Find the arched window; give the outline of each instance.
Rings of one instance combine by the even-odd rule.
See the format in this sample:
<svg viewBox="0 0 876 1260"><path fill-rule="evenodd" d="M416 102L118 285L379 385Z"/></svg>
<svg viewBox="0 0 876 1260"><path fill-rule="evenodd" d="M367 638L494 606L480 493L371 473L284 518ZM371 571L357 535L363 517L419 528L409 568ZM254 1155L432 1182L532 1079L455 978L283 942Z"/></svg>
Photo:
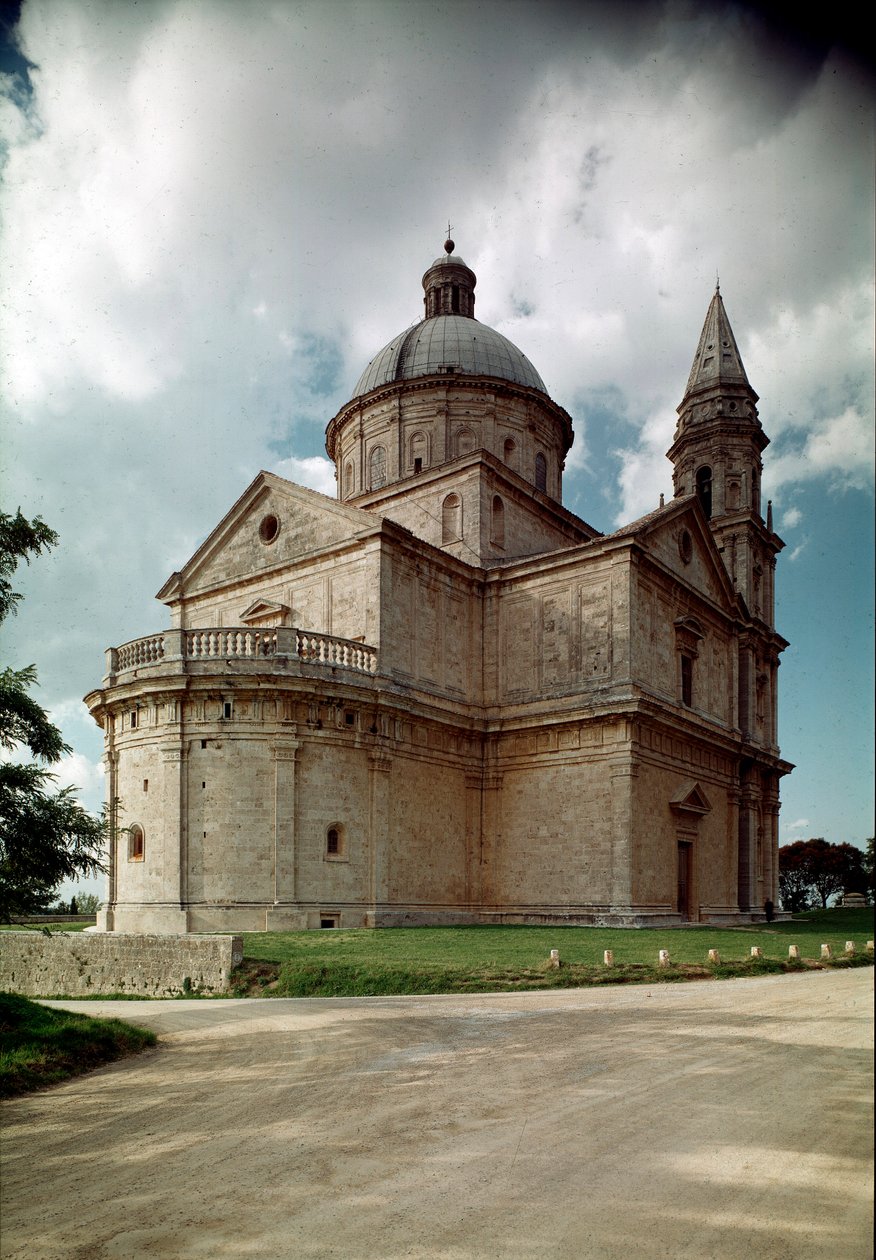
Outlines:
<svg viewBox="0 0 876 1260"><path fill-rule="evenodd" d="M696 493L705 514L709 519L712 514L712 469L708 466L703 466L696 472Z"/></svg>
<svg viewBox="0 0 876 1260"><path fill-rule="evenodd" d="M516 462L516 444L513 439L509 437L504 440L503 455L504 461L509 467L513 467Z"/></svg>
<svg viewBox="0 0 876 1260"><path fill-rule="evenodd" d="M143 828L138 824L133 824L128 830L128 861L144 861L145 855L145 834Z"/></svg>
<svg viewBox="0 0 876 1260"><path fill-rule="evenodd" d="M442 544L462 539L462 501L459 495L451 492L444 500L442 506Z"/></svg>
<svg viewBox="0 0 876 1260"><path fill-rule="evenodd" d="M760 482L758 468L752 468L751 477L751 508L754 513L760 514Z"/></svg>
<svg viewBox="0 0 876 1260"><path fill-rule="evenodd" d="M344 496L346 497L352 494L354 490L354 470L353 463L348 461L345 466L344 473L344 487L343 485Z"/></svg>
<svg viewBox="0 0 876 1260"><path fill-rule="evenodd" d="M375 446L371 451L369 459L369 489L373 490L383 487L386 482L386 452L382 446Z"/></svg>
<svg viewBox="0 0 876 1260"><path fill-rule="evenodd" d="M468 428L462 428L457 432L455 440L456 455L461 456L472 452L475 448L476 442L474 432Z"/></svg>
<svg viewBox="0 0 876 1260"><path fill-rule="evenodd" d="M543 453L538 452L535 461L535 486L539 491L546 492L547 486L547 462Z"/></svg>
<svg viewBox="0 0 876 1260"><path fill-rule="evenodd" d="M504 548L505 540L505 512L503 500L497 495L492 498L491 525L490 536L493 545Z"/></svg>
<svg viewBox="0 0 876 1260"><path fill-rule="evenodd" d="M427 465L427 439L425 433L417 432L410 437L409 446L409 465L415 475L421 472Z"/></svg>
<svg viewBox="0 0 876 1260"><path fill-rule="evenodd" d="M342 859L346 856L345 831L341 823L336 822L327 828L325 835L325 857L329 859Z"/></svg>

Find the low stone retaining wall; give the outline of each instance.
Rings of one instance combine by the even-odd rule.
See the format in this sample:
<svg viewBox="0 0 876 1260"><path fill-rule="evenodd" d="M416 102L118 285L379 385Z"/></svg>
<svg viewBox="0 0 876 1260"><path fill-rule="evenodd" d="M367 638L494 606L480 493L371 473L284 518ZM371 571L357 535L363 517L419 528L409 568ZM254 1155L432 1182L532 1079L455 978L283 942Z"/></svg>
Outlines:
<svg viewBox="0 0 876 1260"><path fill-rule="evenodd" d="M243 960L242 938L238 936L202 935L171 936L118 934L12 931L0 933L0 989L28 996L58 996L95 997L116 994L163 997L202 993L215 994L228 991L231 970Z"/></svg>

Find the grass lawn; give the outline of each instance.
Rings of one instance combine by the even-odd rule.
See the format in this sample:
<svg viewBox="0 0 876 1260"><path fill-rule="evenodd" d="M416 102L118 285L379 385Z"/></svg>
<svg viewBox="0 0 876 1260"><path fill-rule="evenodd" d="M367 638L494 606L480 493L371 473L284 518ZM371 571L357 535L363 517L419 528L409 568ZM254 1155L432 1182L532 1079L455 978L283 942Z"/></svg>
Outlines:
<svg viewBox="0 0 876 1260"><path fill-rule="evenodd" d="M157 1039L153 1032L117 1020L94 1019L81 1014L47 1008L18 995L4 992L0 994L0 1097L7 1098L62 1081L108 1062L137 1052L155 1044Z"/></svg>
<svg viewBox="0 0 876 1260"><path fill-rule="evenodd" d="M739 928L632 929L498 926L272 933L247 933L244 937L244 965L238 977L238 992L273 994L283 996L499 991L638 981L663 981L751 974L789 969L788 945L798 944L803 966L819 963L822 942L832 946L837 965L873 962L865 953L866 941L873 938L874 911L870 909L813 911L796 916L792 922ZM858 954L854 960L843 958L846 940L854 940ZM658 950L669 949L672 966L657 967ZM558 949L562 965L559 970L548 967L551 949ZM708 964L708 950L717 948L722 962L717 966ZM603 965L604 950L613 950L615 966L609 969ZM760 946L763 959L751 960L751 946Z"/></svg>

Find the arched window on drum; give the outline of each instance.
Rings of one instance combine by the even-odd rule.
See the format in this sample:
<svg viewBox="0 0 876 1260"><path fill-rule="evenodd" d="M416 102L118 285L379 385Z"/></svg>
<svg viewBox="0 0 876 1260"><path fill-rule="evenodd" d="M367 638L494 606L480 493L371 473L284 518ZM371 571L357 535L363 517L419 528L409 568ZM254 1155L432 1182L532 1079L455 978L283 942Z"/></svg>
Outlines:
<svg viewBox="0 0 876 1260"><path fill-rule="evenodd" d="M442 543L445 543L462 540L462 501L458 493L450 493L444 500L442 506Z"/></svg>
<svg viewBox="0 0 876 1260"><path fill-rule="evenodd" d="M542 452L538 452L535 461L535 485L537 490L547 493L547 462L546 458Z"/></svg>
<svg viewBox="0 0 876 1260"><path fill-rule="evenodd" d="M379 445L372 448L369 458L369 490L375 490L384 486L386 482L386 450Z"/></svg>

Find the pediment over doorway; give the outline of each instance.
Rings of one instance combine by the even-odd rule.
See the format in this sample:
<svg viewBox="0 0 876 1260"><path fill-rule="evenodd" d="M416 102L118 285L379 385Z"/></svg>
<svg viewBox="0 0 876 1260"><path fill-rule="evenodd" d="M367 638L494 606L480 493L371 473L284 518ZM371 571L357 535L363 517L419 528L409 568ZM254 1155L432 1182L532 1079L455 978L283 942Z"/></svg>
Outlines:
<svg viewBox="0 0 876 1260"><path fill-rule="evenodd" d="M670 808L675 812L686 814L704 815L712 810L712 806L704 790L698 782L692 781L686 781L669 800Z"/></svg>

